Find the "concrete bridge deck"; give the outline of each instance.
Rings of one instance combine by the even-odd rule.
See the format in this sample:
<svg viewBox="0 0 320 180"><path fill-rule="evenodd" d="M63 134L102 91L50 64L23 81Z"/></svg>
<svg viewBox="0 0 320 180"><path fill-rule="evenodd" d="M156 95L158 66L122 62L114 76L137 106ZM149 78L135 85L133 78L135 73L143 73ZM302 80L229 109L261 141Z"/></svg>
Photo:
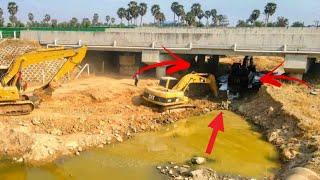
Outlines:
<svg viewBox="0 0 320 180"><path fill-rule="evenodd" d="M276 28L265 27L261 28L145 28L123 29L108 29L104 32L82 32L40 31L21 31L21 39L36 40L45 45L67 45L72 46L87 45L90 50L111 51L142 52L142 62L153 63L159 60L159 56L162 52L162 46L169 48L180 54L228 55L283 56L286 60L285 66L288 71L299 73L305 72L308 66L308 58L320 58L320 28Z"/></svg>

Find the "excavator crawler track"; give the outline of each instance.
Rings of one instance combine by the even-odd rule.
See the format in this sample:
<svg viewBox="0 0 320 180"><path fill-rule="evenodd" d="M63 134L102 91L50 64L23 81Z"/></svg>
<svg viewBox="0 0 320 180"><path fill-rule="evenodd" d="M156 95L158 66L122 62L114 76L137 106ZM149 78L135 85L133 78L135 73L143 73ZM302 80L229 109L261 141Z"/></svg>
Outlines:
<svg viewBox="0 0 320 180"><path fill-rule="evenodd" d="M26 100L27 101L23 101L7 102L0 102L0 115L9 116L14 116L25 115L29 114L33 111L34 107L34 105L32 101Z"/></svg>
<svg viewBox="0 0 320 180"><path fill-rule="evenodd" d="M160 107L159 110L161 112L167 112L172 110L183 109L196 108L196 106L191 104L180 104L180 105L164 106Z"/></svg>

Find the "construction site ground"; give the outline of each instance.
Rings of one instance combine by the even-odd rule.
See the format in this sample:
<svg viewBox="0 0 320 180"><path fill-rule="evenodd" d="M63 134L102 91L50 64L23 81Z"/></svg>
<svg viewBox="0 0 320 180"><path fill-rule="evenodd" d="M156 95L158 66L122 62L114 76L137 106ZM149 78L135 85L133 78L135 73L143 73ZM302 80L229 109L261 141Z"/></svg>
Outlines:
<svg viewBox="0 0 320 180"><path fill-rule="evenodd" d="M156 130L160 125L174 122L179 119L194 115L198 115L211 109L216 109L217 103L212 102L205 99L201 100L193 100L193 103L198 107L185 113L174 112L170 113L159 113L156 109L145 106L140 96L145 86L156 85L157 80L141 80L138 87L134 87L132 79L114 75L92 76L82 79L77 80L64 84L55 91L50 99L47 99L36 109L29 115L24 116L8 117L2 116L0 123L0 154L19 162L23 161L32 164L37 164L51 161L64 155L78 154L82 151L94 147L102 147L107 144L115 142L121 142L138 132L152 130Z"/></svg>
<svg viewBox="0 0 320 180"><path fill-rule="evenodd" d="M203 114L220 108L220 102L207 96L200 98L192 99L191 103L197 107L183 112L159 113L155 107L146 106L140 96L143 91L144 87L154 85L159 82L154 79L143 79L139 82L139 86L135 87L131 78L113 74L107 74L99 76L91 76L68 82L62 85L55 90L52 97L43 101L30 115L9 117L0 115L0 154L4 158L11 160L33 164L39 164L46 163L67 155L79 155L82 151L107 145L113 143L119 143L143 131L155 131L161 126L190 116ZM267 140L274 144L279 151L283 165L281 175L296 167L305 167L311 169L319 174L320 170L320 113L320 92L310 94L310 89L296 84L285 84L280 88L275 88L270 86L264 87L255 95L232 102L232 109L245 117L253 123L259 125ZM258 70L270 70L284 60L282 57L255 57L255 61ZM3 59L14 59L12 53L11 42L2 42L0 54L4 54ZM307 76L307 80L315 87L319 89L319 69L311 76ZM243 58L238 56L221 58L220 62L229 65L234 62L238 62ZM20 54L30 50L22 47ZM39 45L34 45L29 49L35 49ZM22 44L21 47L27 46Z"/></svg>

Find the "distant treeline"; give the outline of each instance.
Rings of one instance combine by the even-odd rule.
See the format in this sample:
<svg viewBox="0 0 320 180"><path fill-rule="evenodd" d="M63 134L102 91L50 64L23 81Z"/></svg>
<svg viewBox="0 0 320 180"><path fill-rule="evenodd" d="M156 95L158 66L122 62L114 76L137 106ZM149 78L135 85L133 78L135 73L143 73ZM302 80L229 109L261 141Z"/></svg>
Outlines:
<svg viewBox="0 0 320 180"><path fill-rule="evenodd" d="M189 11L186 11L183 5L173 1L171 5L171 10L174 16L172 21L168 21L165 15L158 4L153 4L150 9L150 11L154 19L152 23L144 23L143 18L146 14L148 10L148 5L145 3L138 3L135 1L130 1L126 7L122 7L117 10L117 15L119 19L119 24L116 24L116 18L106 15L102 21L98 13L94 13L92 18L85 17L80 21L77 17L73 17L68 21L58 22L56 18L51 18L50 14L45 14L42 20L36 21L33 12L28 13L28 22L24 23L19 20L16 15L19 9L16 2L9 2L7 9L10 15L9 18L9 22L5 24L2 7L0 10L0 27L37 27L60 28L78 28L99 27L103 26L105 27L150 26L183 26L206 27L225 27L229 26L228 16L220 13L215 9L211 9L203 10L202 6L198 3L194 3ZM277 18L275 22L271 22L270 19L275 13L277 9L277 3L270 2L265 5L262 13L259 9L254 9L251 14L250 13L247 20L238 20L236 27L285 27L289 26L289 19L281 16ZM305 26L304 22L296 21L291 24L292 27L303 27ZM315 20L313 25L307 25L318 27L320 26L319 20ZM262 15L264 15L263 20L260 20Z"/></svg>

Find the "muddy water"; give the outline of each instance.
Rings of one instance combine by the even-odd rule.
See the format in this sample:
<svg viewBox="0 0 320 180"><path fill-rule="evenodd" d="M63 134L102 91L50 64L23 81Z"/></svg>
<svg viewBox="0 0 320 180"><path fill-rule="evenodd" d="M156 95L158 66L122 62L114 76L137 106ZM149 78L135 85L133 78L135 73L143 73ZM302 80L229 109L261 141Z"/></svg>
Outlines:
<svg viewBox="0 0 320 180"><path fill-rule="evenodd" d="M123 143L114 145L107 146L106 148L82 153L80 156L62 159L42 167L29 167L2 162L0 165L0 179L10 178L11 179L163 179L163 177L157 173L154 166L171 161L175 162L182 163L188 160L193 156L204 156L209 159L206 165L214 169L219 172L260 178L264 176L271 175L279 166L277 153L273 147L262 139L260 134L253 130L248 123L239 116L231 112L224 111L224 116L225 132L218 135L213 153L209 156L204 153L211 131L207 126L210 121L219 112L217 111L204 116L194 117L180 121L159 131L139 134L134 138Z"/></svg>

